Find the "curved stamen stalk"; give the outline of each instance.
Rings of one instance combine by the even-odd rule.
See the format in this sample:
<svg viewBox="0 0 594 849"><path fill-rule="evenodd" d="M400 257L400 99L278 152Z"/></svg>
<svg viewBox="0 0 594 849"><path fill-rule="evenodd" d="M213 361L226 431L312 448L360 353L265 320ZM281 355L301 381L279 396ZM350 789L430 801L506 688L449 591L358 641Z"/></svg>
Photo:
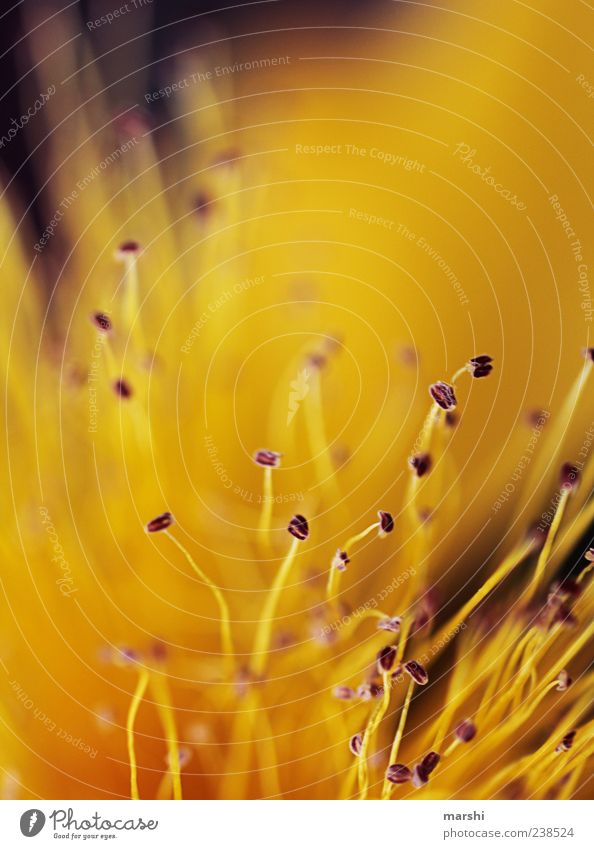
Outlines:
<svg viewBox="0 0 594 849"><path fill-rule="evenodd" d="M337 552L333 559L329 570L326 591L326 598L328 602L338 593L339 575L346 570L346 566L350 561L350 554L352 547L376 530L378 531L378 536L383 537L392 532L394 525L391 514L384 511L378 511L379 521L373 523L359 533L350 537L342 547Z"/></svg>
<svg viewBox="0 0 594 849"><path fill-rule="evenodd" d="M383 694L381 699L374 709L372 713L363 735L361 747L358 757L359 800L363 800L367 798L369 787L369 774L367 758L370 747L375 733L388 709L390 700L391 674L389 670L383 671Z"/></svg>
<svg viewBox="0 0 594 849"><path fill-rule="evenodd" d="M138 681L128 711L126 725L128 754L130 766L130 789L131 799L135 800L139 800L139 794L137 772L137 762L134 741L134 726L139 707L146 691L147 686L149 682L149 671L145 668L141 666Z"/></svg>
<svg viewBox="0 0 594 849"><path fill-rule="evenodd" d="M164 673L157 673L152 680L152 685L157 701L157 707L165 733L167 748L169 772L171 779L174 799L179 800L183 799L180 772L180 757L176 726L173 713L170 693Z"/></svg>
<svg viewBox="0 0 594 849"><path fill-rule="evenodd" d="M189 551L185 548L169 530L175 520L171 513L165 512L149 522L146 527L147 533L155 533L162 532L182 553L197 576L211 591L219 607L220 616L221 649L230 661L235 654L231 632L230 617L227 603L221 590L195 562Z"/></svg>
<svg viewBox="0 0 594 849"><path fill-rule="evenodd" d="M254 462L263 468L263 484L262 507L258 529L258 532L264 549L269 551L270 545L270 534L273 504L274 500L273 491L273 482L272 478L273 472L280 464L280 459L281 455L276 452L267 450L259 450L254 456Z"/></svg>
<svg viewBox="0 0 594 849"><path fill-rule="evenodd" d="M309 531L307 522L303 516L298 515L292 519L288 529L293 536L289 550L275 578L266 600L257 628L252 655L251 668L256 677L261 677L264 673L271 637L275 614L282 590L285 585L297 552L299 543L307 538Z"/></svg>
<svg viewBox="0 0 594 849"><path fill-rule="evenodd" d="M388 762L392 764L397 762L400 745L403 735L409 709L413 694L415 683L414 679L411 678L401 710L399 722L392 745ZM394 785L385 777L382 790L382 800L389 800L393 791Z"/></svg>
<svg viewBox="0 0 594 849"><path fill-rule="evenodd" d="M539 555L532 579L521 599L526 602L530 601L541 584L550 556L570 495L577 485L579 474L577 469L569 464L565 464L562 468L561 475L561 489L553 518L543 547Z"/></svg>

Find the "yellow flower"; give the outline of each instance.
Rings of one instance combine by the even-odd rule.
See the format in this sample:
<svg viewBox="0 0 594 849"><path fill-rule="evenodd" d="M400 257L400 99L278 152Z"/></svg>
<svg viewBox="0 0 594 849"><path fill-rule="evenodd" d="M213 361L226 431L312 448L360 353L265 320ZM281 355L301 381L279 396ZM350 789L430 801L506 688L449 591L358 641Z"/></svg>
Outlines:
<svg viewBox="0 0 594 849"><path fill-rule="evenodd" d="M268 4L226 21L227 30L187 28L204 47L182 43L146 78L139 43L127 45L125 85L101 81L122 65L121 48L96 59L77 39L72 9L42 23L30 41L39 80L57 89L36 115L34 160L43 178L43 223L36 234L10 191L0 206L4 291L1 341L5 385L3 479L0 753L4 797L81 798L565 798L590 794L594 733L590 661L594 636L588 531L594 517L593 427L587 401L593 383L588 331L592 316L584 246L590 209L584 186L587 159L584 7L551 2L534 11L523 5L367 8L346 16L310 11L311 23Z"/></svg>

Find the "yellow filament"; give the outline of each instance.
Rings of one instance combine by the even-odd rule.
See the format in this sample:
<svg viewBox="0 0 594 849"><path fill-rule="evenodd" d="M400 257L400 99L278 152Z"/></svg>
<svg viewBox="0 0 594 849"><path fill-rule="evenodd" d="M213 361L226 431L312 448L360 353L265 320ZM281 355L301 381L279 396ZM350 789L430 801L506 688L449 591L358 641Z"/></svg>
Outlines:
<svg viewBox="0 0 594 849"><path fill-rule="evenodd" d="M316 477L319 484L329 490L334 504L339 504L341 500L341 494L336 480L334 468L328 450L328 443L324 426L320 370L314 366L311 371L310 391L303 404L307 430L317 472Z"/></svg>
<svg viewBox="0 0 594 849"><path fill-rule="evenodd" d="M359 533L349 538L340 550L345 551L348 555L355 544L363 539L373 531L377 529L381 526L381 522L375 522ZM333 562L329 570L326 595L328 601L337 593L338 589L340 571Z"/></svg>
<svg viewBox="0 0 594 849"><path fill-rule="evenodd" d="M524 594L524 601L530 601L538 588L545 572L552 548L571 492L571 488L566 487L561 490L559 501L544 544L537 561L536 567L531 582L526 590Z"/></svg>
<svg viewBox="0 0 594 849"><path fill-rule="evenodd" d="M533 546L532 542L527 541L516 548L504 559L502 563L458 613L453 616L440 630L434 640L436 644L440 643L441 639L450 633L455 633L457 629L465 620L468 616L494 588L506 578L524 559L530 552Z"/></svg>
<svg viewBox="0 0 594 849"><path fill-rule="evenodd" d="M413 693L415 682L411 679L401 711L400 718L396 733L391 748L389 760L389 765L396 764L400 745L403 735L407 717ZM390 799L392 793L393 787L392 783L385 777L382 792L382 799L386 800Z"/></svg>
<svg viewBox="0 0 594 849"><path fill-rule="evenodd" d="M290 549L277 574L267 597L257 629L252 656L251 670L258 676L263 674L266 664L266 657L269 648L275 612L279 601L282 590L285 584L297 551L299 541L295 536L291 543Z"/></svg>
<svg viewBox="0 0 594 849"><path fill-rule="evenodd" d="M273 500L273 487L272 476L273 470L270 466L263 469L264 474L263 483L263 499L259 527L259 533L263 548L267 550L270 546L270 531L272 514Z"/></svg>
<svg viewBox="0 0 594 849"><path fill-rule="evenodd" d="M152 680L152 684L157 700L157 708L160 715L166 739L168 758L169 772L171 779L174 799L179 800L183 799L180 772L180 763L177 733L169 689L165 676L158 673Z"/></svg>
<svg viewBox="0 0 594 849"><path fill-rule="evenodd" d="M227 603L220 589L197 565L188 550L171 534L169 530L165 530L164 533L177 547L182 553L193 570L200 580L209 587L218 605L220 614L220 624L221 642L222 650L229 660L234 656L234 650L231 631L229 611Z"/></svg>
<svg viewBox="0 0 594 849"><path fill-rule="evenodd" d="M139 800L139 795L137 773L137 763L134 742L134 724L139 707L146 690L149 680L149 672L145 669L141 667L138 680L128 712L126 725L127 735L127 745L130 768L130 785L131 799L135 800Z"/></svg>
<svg viewBox="0 0 594 849"><path fill-rule="evenodd" d="M369 787L369 775L367 759L367 754L370 748L373 737L377 729L389 706L390 698L390 689L391 685L390 672L383 672L383 694L382 698L372 713L364 733L360 752L358 758L359 797L360 801L366 799Z"/></svg>

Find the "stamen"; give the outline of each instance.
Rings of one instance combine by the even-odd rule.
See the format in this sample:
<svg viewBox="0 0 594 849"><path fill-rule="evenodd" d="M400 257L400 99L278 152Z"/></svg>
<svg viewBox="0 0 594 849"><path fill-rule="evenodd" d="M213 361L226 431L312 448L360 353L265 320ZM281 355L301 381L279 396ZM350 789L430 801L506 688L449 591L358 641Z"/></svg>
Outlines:
<svg viewBox="0 0 594 849"><path fill-rule="evenodd" d="M389 782L396 785L403 784L411 780L412 776L411 770L406 765L399 763L389 765L386 771L385 779Z"/></svg>
<svg viewBox="0 0 594 849"><path fill-rule="evenodd" d="M432 463L431 456L427 453L422 453L410 457L408 461L410 467L415 473L417 477L423 477L430 470Z"/></svg>
<svg viewBox="0 0 594 849"><path fill-rule="evenodd" d="M562 692L566 691L572 684L572 680L567 671L568 670L562 669L559 673L557 680L558 682L556 688L557 691Z"/></svg>
<svg viewBox="0 0 594 849"><path fill-rule="evenodd" d="M297 514L291 520L287 529L297 540L302 541L306 540L309 534L309 529L307 520L303 515Z"/></svg>
<svg viewBox="0 0 594 849"><path fill-rule="evenodd" d="M274 500L273 495L272 470L278 468L280 464L280 459L282 455L276 452L264 449L260 449L254 456L254 462L264 469L263 493L262 508L258 530L262 541L265 548L269 548L270 542L270 533L272 513Z"/></svg>
<svg viewBox="0 0 594 849"><path fill-rule="evenodd" d="M379 651L377 655L377 664L380 675L391 670L394 664L396 657L396 649L392 646L386 646Z"/></svg>
<svg viewBox="0 0 594 849"><path fill-rule="evenodd" d="M150 521L146 524L146 531L149 533L154 533L163 531L170 527L175 522L173 515L169 512L165 512Z"/></svg>
<svg viewBox="0 0 594 849"><path fill-rule="evenodd" d="M174 519L171 513L165 512L148 523L145 529L150 533L162 531L181 552L197 576L211 591L219 607L220 617L221 646L223 652L230 661L234 655L234 650L231 632L229 611L227 603L220 589L195 562L188 550L172 535L168 529L173 523Z"/></svg>
<svg viewBox="0 0 594 849"><path fill-rule="evenodd" d="M487 376L491 372L493 368L492 364L493 360L489 355L481 355L476 357L470 358L467 368L474 378L479 378Z"/></svg>
<svg viewBox="0 0 594 849"><path fill-rule="evenodd" d="M573 744L574 739L577 731L573 730L566 734L555 750L556 752L569 751Z"/></svg>
<svg viewBox="0 0 594 849"><path fill-rule="evenodd" d="M261 677L264 672L271 637L273 621L282 590L286 582L296 555L299 542L306 540L309 534L308 522L304 516L298 514L291 519L287 530L293 537L289 551L276 576L268 595L259 621L253 648L251 667L256 677Z"/></svg>
<svg viewBox="0 0 594 849"><path fill-rule="evenodd" d="M349 748L353 755L358 757L361 753L363 740L361 734L357 733L350 739L349 744Z"/></svg>
<svg viewBox="0 0 594 849"><path fill-rule="evenodd" d="M326 597L329 602L338 590L338 574L346 570L346 566L350 561L349 553L352 547L375 530L378 530L378 536L381 538L392 532L394 525L393 519L391 514L385 511L378 511L379 520L370 525L361 532L349 538L343 547L338 549L331 562L328 577L326 593Z"/></svg>
<svg viewBox="0 0 594 849"><path fill-rule="evenodd" d="M164 674L158 674L153 679L152 684L157 700L157 708L160 715L165 734L167 746L167 760L173 788L173 799L178 800L183 799L180 773L181 767L181 761L176 726L172 708L170 692Z"/></svg>
<svg viewBox="0 0 594 849"><path fill-rule="evenodd" d="M407 717L415 684L414 678L410 682L401 711L399 722L392 745L389 758L389 762L396 762L400 745L403 735ZM391 783L386 776L382 790L382 800L389 800L392 793L392 788Z"/></svg>
<svg viewBox="0 0 594 849"><path fill-rule="evenodd" d="M333 693L334 697L340 700L350 700L354 698L356 694L353 688L346 686L338 686L334 688Z"/></svg>
<svg viewBox="0 0 594 849"><path fill-rule="evenodd" d="M457 726L455 730L456 737L462 742L466 743L471 741L476 736L477 730L473 721L469 719L466 719Z"/></svg>
<svg viewBox="0 0 594 849"><path fill-rule="evenodd" d="M431 396L437 405L442 409L446 411L452 410L457 406L457 402L453 386L450 385L442 381L438 381L429 387L429 391Z"/></svg>
<svg viewBox="0 0 594 849"><path fill-rule="evenodd" d="M415 660L410 660L403 665L405 670L418 685L426 685L428 682L428 674L423 666Z"/></svg>
<svg viewBox="0 0 594 849"><path fill-rule="evenodd" d="M401 623L401 617L396 616L394 617L386 618L379 620L377 626L378 630L382 630L395 633L400 631Z"/></svg>
<svg viewBox="0 0 594 849"><path fill-rule="evenodd" d="M390 533L394 530L394 521L392 516L390 513L383 511L378 511L378 516L380 520L380 527L378 533L379 536L384 536Z"/></svg>
<svg viewBox="0 0 594 849"><path fill-rule="evenodd" d="M92 314L90 318L92 322L98 330L104 333L109 333L112 329L112 324L111 320L107 314L99 311Z"/></svg>
<svg viewBox="0 0 594 849"><path fill-rule="evenodd" d="M137 763L134 742L134 726L139 707L145 693L149 680L149 673L143 666L140 670L138 680L128 712L126 725L127 735L127 745L130 768L130 777L131 799L135 800L139 800L139 794L137 774Z"/></svg>
<svg viewBox="0 0 594 849"><path fill-rule="evenodd" d="M128 399L132 396L133 392L131 387L129 383L124 379L117 379L113 385L114 390L119 397L124 399Z"/></svg>

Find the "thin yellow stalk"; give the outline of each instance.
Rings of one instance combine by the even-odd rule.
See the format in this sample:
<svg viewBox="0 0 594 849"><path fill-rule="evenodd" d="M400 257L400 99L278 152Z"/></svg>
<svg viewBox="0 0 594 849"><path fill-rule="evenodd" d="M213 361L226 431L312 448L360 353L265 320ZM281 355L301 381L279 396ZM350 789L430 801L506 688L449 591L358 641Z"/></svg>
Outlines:
<svg viewBox="0 0 594 849"><path fill-rule="evenodd" d="M182 553L193 570L200 580L209 587L218 605L220 613L220 622L221 644L223 653L230 659L234 656L234 647L231 633L230 618L228 606L223 594L220 589L203 571L195 562L188 550L171 534L169 530L164 530L164 534L173 542Z"/></svg>
<svg viewBox="0 0 594 849"><path fill-rule="evenodd" d="M131 799L135 800L139 800L139 794L137 774L137 764L134 741L134 726L139 707L145 693L149 680L149 673L145 668L141 668L139 674L138 680L128 712L126 725L127 735L127 745L130 768L130 787Z"/></svg>

